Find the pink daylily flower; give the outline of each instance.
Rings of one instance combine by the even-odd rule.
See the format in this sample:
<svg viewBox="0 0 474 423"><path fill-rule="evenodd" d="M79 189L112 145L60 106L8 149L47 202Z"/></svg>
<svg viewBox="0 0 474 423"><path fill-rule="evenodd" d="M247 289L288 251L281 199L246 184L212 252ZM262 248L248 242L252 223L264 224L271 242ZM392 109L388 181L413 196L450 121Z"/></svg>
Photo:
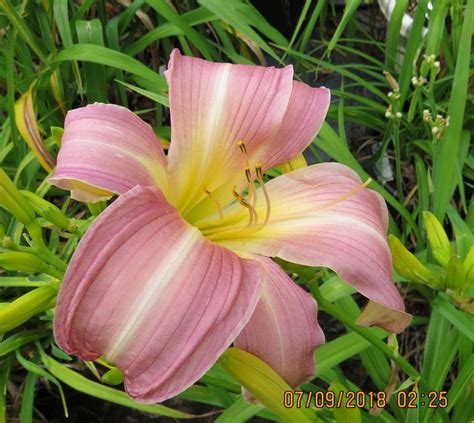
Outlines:
<svg viewBox="0 0 474 423"><path fill-rule="evenodd" d="M386 240L387 207L378 194L365 188L354 171L337 163L318 164L288 173L264 183L263 172L295 157L307 147L322 126L330 101L329 90L293 81L293 67L277 68L215 63L184 56L174 50L166 74L169 85L172 140L166 156L151 127L126 108L114 105L94 104L67 113L64 135L52 184L70 190L73 198L83 201L97 201L118 193L119 197L93 223L81 241L71 261L58 298L54 328L59 347L88 361L103 356L123 371L128 394L140 402L161 402L183 391L202 376L231 343L264 359L293 387L310 379L315 373L313 352L325 339L317 322L317 303L270 258L275 257L305 265L330 267L362 294L398 317L380 322L386 329L399 332L409 321L401 298L391 278L391 259Z"/></svg>

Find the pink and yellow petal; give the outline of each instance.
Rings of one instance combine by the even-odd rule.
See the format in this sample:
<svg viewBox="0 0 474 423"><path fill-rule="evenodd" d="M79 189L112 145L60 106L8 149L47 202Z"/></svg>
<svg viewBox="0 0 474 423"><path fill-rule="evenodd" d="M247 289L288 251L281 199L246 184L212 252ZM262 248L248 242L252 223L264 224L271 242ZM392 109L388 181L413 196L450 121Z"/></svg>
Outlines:
<svg viewBox="0 0 474 423"><path fill-rule="evenodd" d="M179 210L185 213L190 210L206 196L206 190L213 192L238 174L241 179L245 179L244 172L246 158L237 145L239 141L244 141L250 156L276 135L286 112L292 89L292 81L293 71L291 65L282 69L244 65L233 65L226 63L213 63L201 59L181 56L178 50L174 49L166 75L169 85L172 137L169 153L169 173L170 183L174 188L171 194L171 201ZM228 194L232 198L231 187Z"/></svg>
<svg viewBox="0 0 474 423"><path fill-rule="evenodd" d="M251 317L259 297L261 268L256 262L239 258L235 254L204 239L198 231L186 223L157 189L137 186L117 199L93 224L81 242L71 262L59 295L55 321L55 334L58 344L67 352L91 361L101 355L121 369L125 376L126 391L134 398L143 402L162 401L177 394L199 379L232 342Z"/></svg>
<svg viewBox="0 0 474 423"><path fill-rule="evenodd" d="M149 186L159 186L162 190L167 191L166 161L164 153L159 141L150 126L126 108L117 105L97 103L68 112L65 123L65 129L54 175L49 179L50 183L64 189L72 190L74 198L83 201L97 201L111 195L110 193L123 194L136 185Z"/></svg>
<svg viewBox="0 0 474 423"><path fill-rule="evenodd" d="M234 343L236 347L247 351L263 360L268 364L291 386L297 386L311 379L315 375L314 350L320 345L324 343L324 336L317 322L317 305L314 299L305 291L293 282L283 270L270 259L261 257L257 259L264 269L264 275L260 299L252 317Z"/></svg>
<svg viewBox="0 0 474 423"><path fill-rule="evenodd" d="M333 163L315 165L288 173L268 182L265 186L270 199L271 213L268 223L260 230L249 230L243 222L240 229L230 229L212 233L209 238L231 249L274 257L279 257L291 262L305 265L329 267L366 297L385 307L394 310L393 319L387 322L386 316L378 323L389 331L400 332L409 322L409 317L404 311L403 301L392 279L392 261L386 238L387 222L387 212L386 205L378 194L363 187L357 175L347 167ZM261 192L257 204L257 210L260 217L265 216L265 203Z"/></svg>
<svg viewBox="0 0 474 423"><path fill-rule="evenodd" d="M264 166L265 170L288 161L294 158L305 150L315 137L319 131L325 119L330 103L330 91L326 88L315 88L303 83L297 81L293 81L292 92L287 109L278 132L271 141L261 146L261 149L253 155L254 162L261 162Z"/></svg>

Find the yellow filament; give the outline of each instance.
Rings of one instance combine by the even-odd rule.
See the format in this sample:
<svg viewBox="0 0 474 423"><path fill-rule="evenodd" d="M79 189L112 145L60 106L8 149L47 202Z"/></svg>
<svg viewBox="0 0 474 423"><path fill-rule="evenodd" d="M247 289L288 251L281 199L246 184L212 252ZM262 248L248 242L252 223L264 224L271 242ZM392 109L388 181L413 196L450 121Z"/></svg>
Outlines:
<svg viewBox="0 0 474 423"><path fill-rule="evenodd" d="M249 203L251 198L252 202L252 207L255 211L256 210L257 200L257 194L255 184L250 171L249 167L245 168L245 173L248 184L249 190L249 197L248 195L249 201L248 199ZM255 224L259 223L258 222L258 215L259 214L255 213L256 219Z"/></svg>
<svg viewBox="0 0 474 423"><path fill-rule="evenodd" d="M248 184L249 190L248 203L251 201L253 209L256 210L257 199L255 183L254 183L250 169L250 165L249 158L245 142L243 141L238 141L237 143L238 147L244 155L246 167L245 170L245 174ZM256 219L256 223L258 223L258 216L255 212Z"/></svg>
<svg viewBox="0 0 474 423"><path fill-rule="evenodd" d="M271 211L271 205L269 196L267 191L265 185L263 178L262 164L260 163L256 163L255 166L256 173L257 179L259 182L262 190L264 194L266 205L266 211L265 218L263 224L257 229L259 230L263 228L267 223L270 217Z"/></svg>
<svg viewBox="0 0 474 423"><path fill-rule="evenodd" d="M236 186L234 186L233 190L233 194L237 201L244 207L248 209L249 213L249 221L246 227L250 227L254 225L255 221L257 218L257 214L255 210L248 202L243 196L236 191Z"/></svg>
<svg viewBox="0 0 474 423"><path fill-rule="evenodd" d="M207 187L203 187L205 192L212 201L213 201L217 208L219 215L220 221L221 223L224 219L224 215L221 207L218 201L213 196L211 192L211 191L208 190Z"/></svg>

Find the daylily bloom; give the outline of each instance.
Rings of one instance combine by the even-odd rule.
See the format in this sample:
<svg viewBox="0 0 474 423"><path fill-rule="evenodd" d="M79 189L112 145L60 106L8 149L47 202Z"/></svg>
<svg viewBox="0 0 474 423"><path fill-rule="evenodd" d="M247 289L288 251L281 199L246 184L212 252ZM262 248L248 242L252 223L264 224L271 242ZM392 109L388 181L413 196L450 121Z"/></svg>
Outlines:
<svg viewBox="0 0 474 423"><path fill-rule="evenodd" d="M296 386L314 376L314 349L325 341L317 320L317 303L270 258L275 257L305 265L330 267L363 295L402 317L396 320L384 318L383 326L397 332L407 323L403 302L391 278L391 259L386 239L387 207L378 194L365 188L354 171L337 163L318 164L287 173L265 183L264 172L299 155L317 134L326 114L330 99L329 91L293 81L293 69L214 63L182 55L174 50L166 74L169 85L172 142L166 156L151 127L126 108L113 105L95 104L68 112L56 172L49 182L70 191L74 199L94 201L120 195L92 224L74 254L60 291L55 319L55 334L59 347L88 361L102 356L121 369L125 377L125 387L130 396L142 402L162 401L179 393L199 379L231 343L263 359L290 384Z"/></svg>

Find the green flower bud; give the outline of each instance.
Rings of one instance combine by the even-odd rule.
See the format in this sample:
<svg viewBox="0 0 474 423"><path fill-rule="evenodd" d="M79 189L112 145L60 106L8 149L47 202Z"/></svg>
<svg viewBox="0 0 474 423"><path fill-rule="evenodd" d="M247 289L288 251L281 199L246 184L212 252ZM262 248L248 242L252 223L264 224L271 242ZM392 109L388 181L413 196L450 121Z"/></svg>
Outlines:
<svg viewBox="0 0 474 423"><path fill-rule="evenodd" d="M8 176L3 169L0 169L0 205L6 209L17 218L21 222L26 225L33 221L35 217L34 212L30 206L23 197L15 185Z"/></svg>
<svg viewBox="0 0 474 423"><path fill-rule="evenodd" d="M448 264L452 255L452 249L448 238L441 224L433 214L425 211L423 214L423 219L429 244L434 258L438 263L445 268Z"/></svg>
<svg viewBox="0 0 474 423"><path fill-rule="evenodd" d="M291 399L294 394L290 386L266 363L257 357L251 354L246 351L235 348L229 348L220 357L219 362L226 371L232 376L260 402L273 412L279 416L282 421L289 422L309 423L315 421L315 416L313 410L303 407L299 408L292 402L290 407L285 405L283 399L287 394Z"/></svg>
<svg viewBox="0 0 474 423"><path fill-rule="evenodd" d="M67 230L71 226L71 222L63 212L57 207L53 204L34 193L29 191L23 190L20 191L22 195L28 202L32 207L36 213L55 225L58 228Z"/></svg>
<svg viewBox="0 0 474 423"><path fill-rule="evenodd" d="M28 273L37 273L46 271L47 265L42 260L35 255L30 253L11 251L0 253L0 267L1 267L7 270L11 270L23 272Z"/></svg>
<svg viewBox="0 0 474 423"><path fill-rule="evenodd" d="M454 255L450 260L447 267L445 281L446 279L446 286L456 292L460 292L464 290L466 286L466 270L463 263L458 255Z"/></svg>
<svg viewBox="0 0 474 423"><path fill-rule="evenodd" d="M106 372L101 378L102 382L106 384L114 386L122 383L124 379L124 376L120 369L116 367L113 367L113 368Z"/></svg>
<svg viewBox="0 0 474 423"><path fill-rule="evenodd" d="M51 301L55 298L58 289L58 285L49 285L43 287L37 288L23 295L0 309L0 333L4 333L17 327L25 322L35 315L45 310L51 305Z"/></svg>
<svg viewBox="0 0 474 423"><path fill-rule="evenodd" d="M393 260L393 264L396 271L403 277L413 282L424 284L436 289L440 288L440 283L436 276L422 263L401 243L399 239L392 235L389 235L389 244Z"/></svg>
<svg viewBox="0 0 474 423"><path fill-rule="evenodd" d="M472 245L464 261L464 266L466 273L466 290L470 285L474 284L474 245Z"/></svg>
<svg viewBox="0 0 474 423"><path fill-rule="evenodd" d="M61 146L61 141L64 131L64 129L60 127L51 127L51 136L56 144L56 145Z"/></svg>

